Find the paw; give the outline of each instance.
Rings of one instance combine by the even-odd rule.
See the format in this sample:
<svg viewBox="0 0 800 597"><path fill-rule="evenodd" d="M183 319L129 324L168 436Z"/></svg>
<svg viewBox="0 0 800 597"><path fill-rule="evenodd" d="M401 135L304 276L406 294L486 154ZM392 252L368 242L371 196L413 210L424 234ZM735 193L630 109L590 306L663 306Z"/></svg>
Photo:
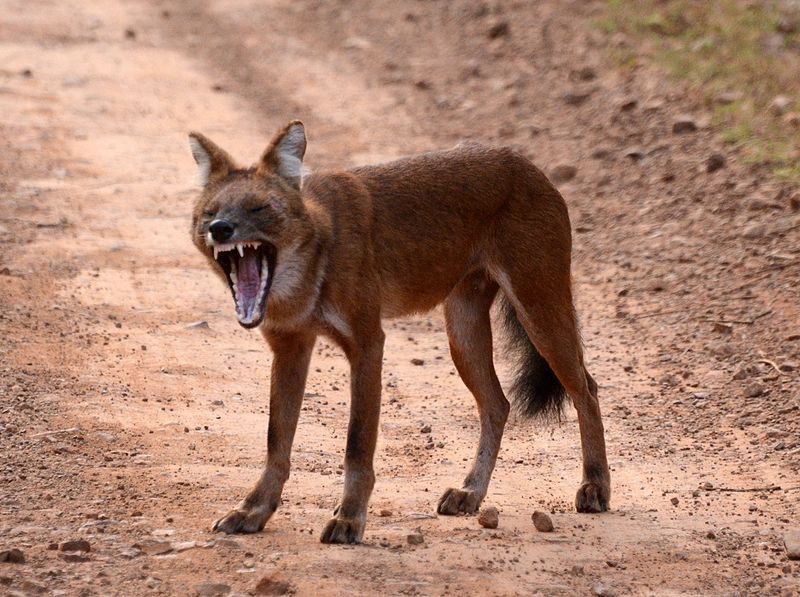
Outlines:
<svg viewBox="0 0 800 597"><path fill-rule="evenodd" d="M460 513L471 514L476 513L484 497L472 490L448 488L438 502L437 513L444 515L456 515Z"/></svg>
<svg viewBox="0 0 800 597"><path fill-rule="evenodd" d="M365 522L361 520L346 518L341 518L337 516L329 521L323 531L320 539L322 543L333 544L356 544L361 543L365 526Z"/></svg>
<svg viewBox="0 0 800 597"><path fill-rule="evenodd" d="M609 485L592 482L584 482L580 487L577 493L575 503L577 511L583 513L597 513L609 510L610 492Z"/></svg>
<svg viewBox="0 0 800 597"><path fill-rule="evenodd" d="M212 530L216 532L223 532L227 534L244 533L253 533L261 531L270 517L273 511L263 507L255 507L251 508L241 507L231 511L223 517L214 522Z"/></svg>

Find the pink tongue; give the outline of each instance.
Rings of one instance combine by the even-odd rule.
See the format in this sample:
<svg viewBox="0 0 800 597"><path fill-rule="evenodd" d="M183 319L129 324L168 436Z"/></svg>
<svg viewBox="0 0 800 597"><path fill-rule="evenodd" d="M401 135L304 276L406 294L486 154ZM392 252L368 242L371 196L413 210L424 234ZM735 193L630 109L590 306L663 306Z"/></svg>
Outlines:
<svg viewBox="0 0 800 597"><path fill-rule="evenodd" d="M244 251L244 256L239 259L237 271L237 287L239 299L245 315L248 316L253 315L256 309L256 302L260 288L261 278L260 274L261 266L260 259L257 252L248 246Z"/></svg>

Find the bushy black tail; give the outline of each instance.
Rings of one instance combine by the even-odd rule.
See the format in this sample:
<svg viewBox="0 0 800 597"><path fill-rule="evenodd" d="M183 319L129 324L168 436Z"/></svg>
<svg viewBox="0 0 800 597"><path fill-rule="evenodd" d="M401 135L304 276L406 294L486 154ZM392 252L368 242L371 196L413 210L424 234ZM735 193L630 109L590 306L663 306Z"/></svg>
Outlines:
<svg viewBox="0 0 800 597"><path fill-rule="evenodd" d="M532 343L517 316L515 309L506 297L502 297L501 304L508 340L507 354L516 361L513 384L510 391L515 406L522 415L547 420L560 420L567 395L563 386L547 362Z"/></svg>

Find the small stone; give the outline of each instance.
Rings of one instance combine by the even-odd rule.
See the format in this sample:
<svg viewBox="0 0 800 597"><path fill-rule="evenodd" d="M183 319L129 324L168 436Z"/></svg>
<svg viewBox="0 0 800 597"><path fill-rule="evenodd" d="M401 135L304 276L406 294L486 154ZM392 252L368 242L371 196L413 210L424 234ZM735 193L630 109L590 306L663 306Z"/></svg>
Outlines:
<svg viewBox="0 0 800 597"><path fill-rule="evenodd" d="M798 363L793 361L785 361L779 365L779 369L783 372L792 372L798 370Z"/></svg>
<svg viewBox="0 0 800 597"><path fill-rule="evenodd" d="M509 36L510 32L510 26L508 21L503 20L499 21L491 26L487 34L490 39L496 39L501 37L505 37Z"/></svg>
<svg viewBox="0 0 800 597"><path fill-rule="evenodd" d="M180 553L194 548L198 546L197 541L186 541L184 542L175 542L171 543L172 552L173 551L176 553Z"/></svg>
<svg viewBox="0 0 800 597"><path fill-rule="evenodd" d="M721 169L725 166L726 162L724 155L718 153L714 153L709 156L706 162L706 169L708 173L711 173Z"/></svg>
<svg viewBox="0 0 800 597"><path fill-rule="evenodd" d="M788 531L784 536L784 544L787 556L790 560L800 560L800 530Z"/></svg>
<svg viewBox="0 0 800 597"><path fill-rule="evenodd" d="M380 518L381 517L390 517L394 514L391 510L385 509L381 509L379 513Z"/></svg>
<svg viewBox="0 0 800 597"><path fill-rule="evenodd" d="M171 552L173 548L171 543L166 541L146 540L138 544L133 545L133 548L139 549L143 552L149 555L162 555Z"/></svg>
<svg viewBox="0 0 800 597"><path fill-rule="evenodd" d="M645 154L644 150L640 147L636 146L632 146L624 150L623 156L634 161L638 161L644 158Z"/></svg>
<svg viewBox="0 0 800 597"><path fill-rule="evenodd" d="M744 228L742 233L742 237L746 239L754 240L762 238L766 235L766 227L762 224L757 223L753 223Z"/></svg>
<svg viewBox="0 0 800 597"><path fill-rule="evenodd" d="M124 548L120 549L118 553L121 558L130 560L143 555L142 550L134 547Z"/></svg>
<svg viewBox="0 0 800 597"><path fill-rule="evenodd" d="M480 510L478 521L482 527L487 528L494 529L498 527L499 519L499 512L497 508L493 506L489 506Z"/></svg>
<svg viewBox="0 0 800 597"><path fill-rule="evenodd" d="M256 586L254 591L256 595L285 595L292 592L292 585L288 582L281 580L274 575L267 577L263 577Z"/></svg>
<svg viewBox="0 0 800 597"><path fill-rule="evenodd" d="M549 178L555 184L560 184L572 180L577 175L577 168L572 165L563 164L557 166L551 170Z"/></svg>
<svg viewBox="0 0 800 597"><path fill-rule="evenodd" d="M591 91L584 91L576 90L569 92L565 93L561 96L564 103L571 106L578 106L584 103L588 100L591 95Z"/></svg>
<svg viewBox="0 0 800 597"><path fill-rule="evenodd" d="M673 134L682 134L695 132L698 128L695 120L691 116L685 115L681 115L673 122L672 129Z"/></svg>
<svg viewBox="0 0 800 597"><path fill-rule="evenodd" d="M25 563L25 558L24 554L21 550L14 548L6 550L0 551L0 562L13 563Z"/></svg>
<svg viewBox="0 0 800 597"><path fill-rule="evenodd" d="M424 424L420 430L420 433L425 434L430 434L432 430L431 426L428 424Z"/></svg>
<svg viewBox="0 0 800 597"><path fill-rule="evenodd" d="M91 558L83 553L77 552L66 552L58 554L61 559L67 562L72 563L81 563L90 561Z"/></svg>
<svg viewBox="0 0 800 597"><path fill-rule="evenodd" d="M415 532L407 535L407 543L410 545L419 545L424 543L424 539L423 535L419 532Z"/></svg>
<svg viewBox="0 0 800 597"><path fill-rule="evenodd" d="M200 330L204 330L209 329L209 325L207 321L196 321L186 325L186 329Z"/></svg>
<svg viewBox="0 0 800 597"><path fill-rule="evenodd" d="M782 95L778 95L770 102L769 109L772 114L776 116L780 116L787 112L792 103L792 99L787 96Z"/></svg>
<svg viewBox="0 0 800 597"><path fill-rule="evenodd" d="M425 361L423 359L417 358L412 358L411 361L412 364L416 366L420 366L424 365Z"/></svg>
<svg viewBox="0 0 800 597"><path fill-rule="evenodd" d="M540 511L535 511L532 515L532 520L535 527L537 531L542 532L551 532L554 530L554 526L552 520L549 515L544 512Z"/></svg>
<svg viewBox="0 0 800 597"><path fill-rule="evenodd" d="M718 333L725 334L731 334L733 331L733 327L731 324L720 322L714 322L713 326L713 330Z"/></svg>
<svg viewBox="0 0 800 597"><path fill-rule="evenodd" d="M85 540L73 540L71 541L66 541L59 544L59 550L63 552L70 551L87 552L91 551L91 547L89 542Z"/></svg>
<svg viewBox="0 0 800 597"><path fill-rule="evenodd" d="M602 597L616 597L617 593L611 586L601 581L597 581L592 587L593 594Z"/></svg>
<svg viewBox="0 0 800 597"><path fill-rule="evenodd" d="M787 16L782 16L778 21L775 26L776 30L781 33L786 34L792 34L797 32L800 27L797 20L791 18Z"/></svg>
<svg viewBox="0 0 800 597"><path fill-rule="evenodd" d="M756 382L747 386L744 390L745 396L752 398L758 397L764 394L766 390L763 384Z"/></svg>
<svg viewBox="0 0 800 597"><path fill-rule="evenodd" d="M126 39L133 40L136 38L136 32L134 29L130 28L126 28L124 34Z"/></svg>
<svg viewBox="0 0 800 597"><path fill-rule="evenodd" d="M222 583L215 583L207 582L195 586L195 595L198 597L223 597L227 595L231 592L231 587Z"/></svg>
<svg viewBox="0 0 800 597"><path fill-rule="evenodd" d="M676 497L672 497L670 501L673 506L677 506L679 503L679 499Z"/></svg>
<svg viewBox="0 0 800 597"><path fill-rule="evenodd" d="M713 540L716 539L716 535L714 531L713 530L709 530L706 534L706 538Z"/></svg>
<svg viewBox="0 0 800 597"><path fill-rule="evenodd" d="M742 94L739 92L723 92L715 98L716 102L722 105L729 105L734 103L742 98Z"/></svg>

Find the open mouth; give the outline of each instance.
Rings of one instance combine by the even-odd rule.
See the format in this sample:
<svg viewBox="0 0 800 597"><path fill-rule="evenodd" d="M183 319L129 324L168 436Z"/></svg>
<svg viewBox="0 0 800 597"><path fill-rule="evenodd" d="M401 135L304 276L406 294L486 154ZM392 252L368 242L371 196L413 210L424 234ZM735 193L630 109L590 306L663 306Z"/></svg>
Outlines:
<svg viewBox="0 0 800 597"><path fill-rule="evenodd" d="M257 241L250 241L238 243L217 244L212 247L215 259L226 274L234 299L238 321L245 328L257 327L265 317L267 300L275 268L276 250L272 243Z"/></svg>

